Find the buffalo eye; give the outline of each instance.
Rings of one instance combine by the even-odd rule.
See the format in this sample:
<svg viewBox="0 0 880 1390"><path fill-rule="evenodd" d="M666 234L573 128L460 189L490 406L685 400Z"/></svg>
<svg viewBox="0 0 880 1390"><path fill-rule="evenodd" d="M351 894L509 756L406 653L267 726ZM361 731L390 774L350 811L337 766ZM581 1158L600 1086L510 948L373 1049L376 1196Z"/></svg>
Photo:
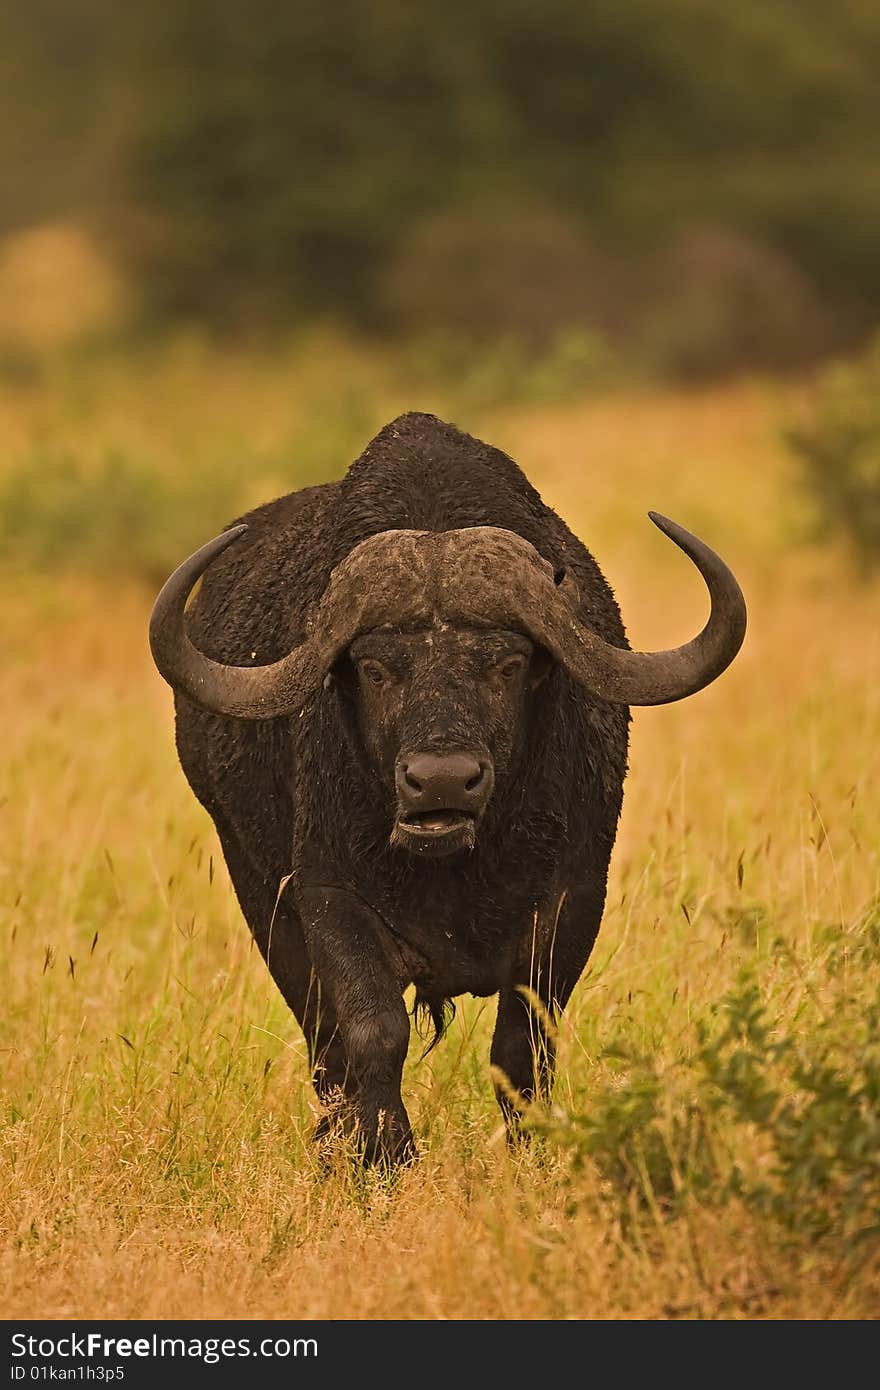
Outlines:
<svg viewBox="0 0 880 1390"><path fill-rule="evenodd" d="M387 683L390 679L390 675L386 668L379 662L373 659L363 659L356 664L360 676L365 683L379 687Z"/></svg>
<svg viewBox="0 0 880 1390"><path fill-rule="evenodd" d="M516 654L508 657L500 663L497 668L499 674L504 681L513 681L524 669L527 663L527 658L521 654Z"/></svg>

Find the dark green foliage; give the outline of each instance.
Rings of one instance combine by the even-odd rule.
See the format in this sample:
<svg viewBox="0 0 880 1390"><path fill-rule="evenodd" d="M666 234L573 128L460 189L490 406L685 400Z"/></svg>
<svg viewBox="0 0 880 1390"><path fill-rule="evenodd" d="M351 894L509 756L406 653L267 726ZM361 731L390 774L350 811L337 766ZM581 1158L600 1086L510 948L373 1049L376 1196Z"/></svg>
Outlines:
<svg viewBox="0 0 880 1390"><path fill-rule="evenodd" d="M246 11L230 0L190 0L148 38L151 92L131 145L135 198L163 224L168 235L144 250L180 304L216 315L283 306L289 311L332 308L369 317L377 311L376 276L424 219L447 207L542 201L610 237L650 246L685 222L717 220L775 241L832 284L851 279L852 238L860 239L861 283L880 293L880 260L865 256L863 224L879 215L863 178L872 122L880 117L872 71L864 52L868 15L845 13L830 27L825 16L752 3L730 9L663 0L599 1L585 7L554 0L549 5L472 3L411 10L376 0L324 9L259 0ZM838 140L847 142L849 169L822 161L826 178L845 182L853 216L829 235L826 210L815 209L813 159ZM482 251L491 268L491 242Z"/></svg>
<svg viewBox="0 0 880 1390"><path fill-rule="evenodd" d="M787 431L788 441L800 460L805 487L814 507L818 535L840 534L848 542L864 572L880 563L880 336L861 359L834 367L821 378L809 418Z"/></svg>
<svg viewBox="0 0 880 1390"><path fill-rule="evenodd" d="M104 0L40 0L0 19L0 154L16 174L0 197L0 222L13 227L47 215L88 214L136 270L150 312L194 314L221 325L330 312L376 324L392 311L382 292L386 275L425 224L449 210L482 212L487 233L480 259L493 270L492 216L542 207L614 251L652 254L687 227L718 226L782 255L828 299L844 303L851 328L876 319L880 302L880 196L875 175L875 139L880 120L880 17L873 1L708 4L687 0L595 0L591 3L453 0L441 7L402 6L387 0L343 0L331 7L263 0L168 0L129 12ZM654 329L666 354L692 357L703 329L698 302L685 341L666 319ZM417 299L401 307L409 324L420 317Z"/></svg>

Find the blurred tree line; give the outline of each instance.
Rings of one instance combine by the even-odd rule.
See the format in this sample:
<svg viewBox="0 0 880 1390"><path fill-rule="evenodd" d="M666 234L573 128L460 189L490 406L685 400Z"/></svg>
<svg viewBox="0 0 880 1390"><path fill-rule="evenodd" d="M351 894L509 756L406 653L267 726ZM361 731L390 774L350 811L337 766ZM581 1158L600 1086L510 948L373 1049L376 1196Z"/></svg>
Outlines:
<svg viewBox="0 0 880 1390"><path fill-rule="evenodd" d="M663 347L684 294L698 319L717 312L699 288L715 278L737 296L733 357L754 351L749 334L777 333L794 349L812 334L851 339L880 319L880 6L869 0L562 0L448 0L441 6L403 4L401 0L337 0L333 6L266 0L158 0L138 8L101 0L7 0L0 13L0 232L70 215L88 223L132 274L152 315L193 317L228 326L331 314L371 327L486 326L542 335L573 319L625 337L635 321ZM770 299L785 322L763 326Z"/></svg>

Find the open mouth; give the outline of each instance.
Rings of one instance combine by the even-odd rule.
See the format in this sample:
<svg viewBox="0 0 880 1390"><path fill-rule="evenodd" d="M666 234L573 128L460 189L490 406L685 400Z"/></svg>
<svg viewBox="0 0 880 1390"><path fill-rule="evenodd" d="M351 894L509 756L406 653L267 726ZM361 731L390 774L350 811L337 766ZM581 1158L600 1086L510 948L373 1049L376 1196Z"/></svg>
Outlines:
<svg viewBox="0 0 880 1390"><path fill-rule="evenodd" d="M434 835L442 834L473 825L474 818L467 813L445 808L413 813L402 819L401 824L407 831L419 834Z"/></svg>
<svg viewBox="0 0 880 1390"><path fill-rule="evenodd" d="M454 850L472 847L475 841L475 817L465 812L450 808L438 808L430 811L411 813L397 820L392 838L396 844L424 852L434 850L439 853L447 853Z"/></svg>

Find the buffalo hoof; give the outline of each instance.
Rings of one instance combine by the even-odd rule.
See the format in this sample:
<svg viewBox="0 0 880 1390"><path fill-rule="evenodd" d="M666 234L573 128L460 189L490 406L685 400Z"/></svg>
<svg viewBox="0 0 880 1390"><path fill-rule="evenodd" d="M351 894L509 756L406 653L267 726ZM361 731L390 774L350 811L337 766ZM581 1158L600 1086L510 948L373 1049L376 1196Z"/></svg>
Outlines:
<svg viewBox="0 0 880 1390"><path fill-rule="evenodd" d="M363 1166L393 1170L412 1164L418 1157L416 1146L405 1110L393 1111L379 1108L371 1117L362 1113L353 1101L341 1097L323 1113L315 1126L313 1137L325 1166L329 1167L338 1156L342 1155Z"/></svg>
<svg viewBox="0 0 880 1390"><path fill-rule="evenodd" d="M399 1110L380 1109L371 1116L363 1114L359 1116L355 1138L359 1155L365 1166L392 1169L411 1164L417 1159L417 1152L406 1112L401 1106Z"/></svg>

